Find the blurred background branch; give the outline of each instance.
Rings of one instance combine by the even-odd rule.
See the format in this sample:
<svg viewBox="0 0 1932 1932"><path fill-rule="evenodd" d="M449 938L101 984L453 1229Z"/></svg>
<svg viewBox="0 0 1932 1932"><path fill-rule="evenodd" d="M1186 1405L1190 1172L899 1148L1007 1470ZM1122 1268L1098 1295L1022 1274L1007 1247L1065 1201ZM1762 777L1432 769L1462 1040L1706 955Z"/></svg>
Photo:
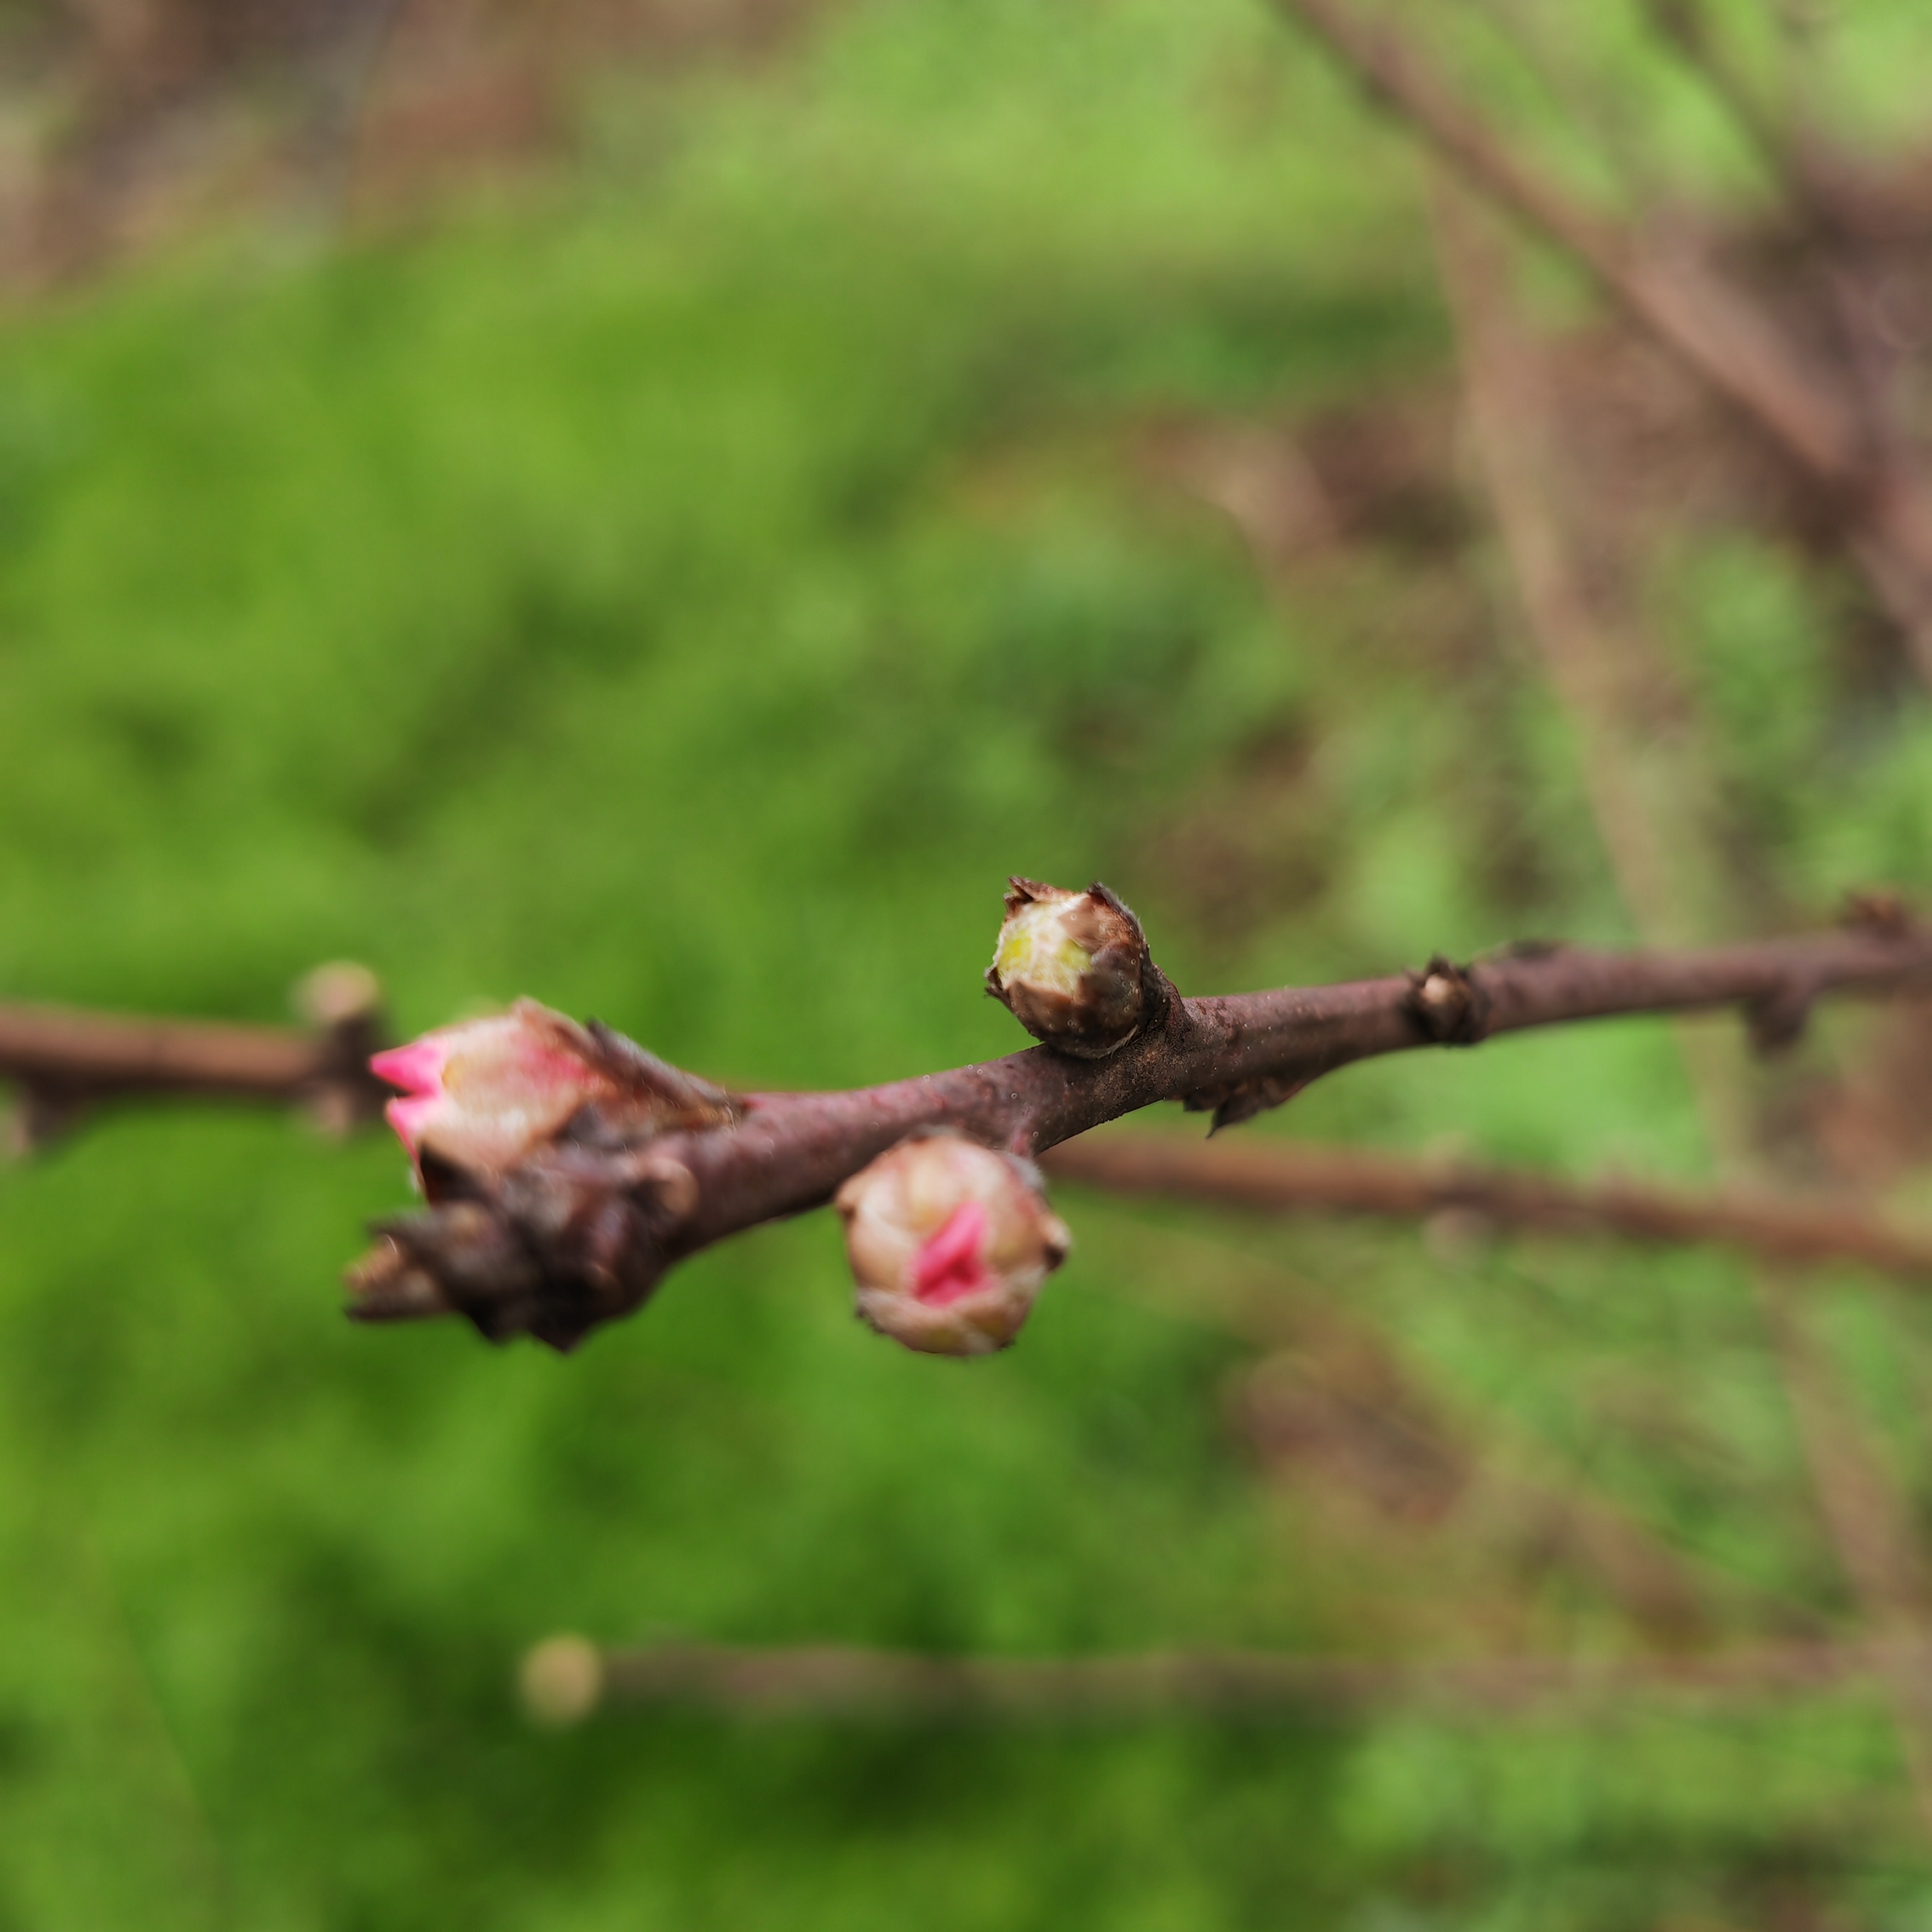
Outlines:
<svg viewBox="0 0 1932 1932"><path fill-rule="evenodd" d="M303 1030L193 1021L144 1018L58 1006L0 1004L0 1081L16 1091L10 1129L14 1152L26 1153L71 1130L90 1109L118 1100L218 1096L304 1107L334 1134L378 1119L391 1091L368 1071L369 1056L388 1042L379 985L365 968L340 962L316 969L297 986L296 1002L311 1024Z"/></svg>
<svg viewBox="0 0 1932 1932"><path fill-rule="evenodd" d="M1412 128L1466 182L1574 260L1628 314L1759 430L1824 497L1894 622L1922 680L1932 682L1932 499L1922 456L1894 436L1874 448L1861 410L1858 361L1833 370L1816 353L1795 352L1779 322L1710 274L1704 262L1681 248L1663 256L1566 195L1553 176L1516 154L1433 68L1408 36L1367 25L1351 0L1277 0L1336 54L1378 101ZM1702 56L1708 44L1694 33L1687 44ZM1728 74L1700 57L1700 72Z"/></svg>
<svg viewBox="0 0 1932 1932"><path fill-rule="evenodd" d="M1556 1233L1608 1234L1653 1243L1716 1243L1790 1264L1852 1263L1917 1284L1932 1277L1932 1238L1894 1226L1842 1200L1807 1204L1769 1195L1701 1195L1624 1180L1580 1183L1522 1171L1477 1166L1453 1158L1406 1158L1372 1149L1270 1141L1265 1144L1205 1144L1177 1136L1089 1135L1047 1153L1042 1164L1049 1177L1131 1197L1166 1198L1265 1213L1358 1214L1417 1221L1440 1215L1467 1215L1465 1228L1532 1229Z"/></svg>
<svg viewBox="0 0 1932 1932"><path fill-rule="evenodd" d="M1511 1657L1383 1660L1210 1651L1062 1659L941 1657L830 1646L764 1648L671 1642L607 1650L566 1635L544 1640L524 1655L518 1685L526 1711L540 1724L572 1724L597 1713L687 1705L746 1719L812 1718L924 1723L940 1720L1133 1723L1180 1713L1230 1723L1268 1724L1293 1712L1416 1704L1444 1708L1466 1718L1498 1719L1556 1702L1610 1702L1664 1695L1699 1702L1779 1699L1859 1688L1894 1660L1874 1646L1796 1643L1706 1654L1592 1658Z"/></svg>

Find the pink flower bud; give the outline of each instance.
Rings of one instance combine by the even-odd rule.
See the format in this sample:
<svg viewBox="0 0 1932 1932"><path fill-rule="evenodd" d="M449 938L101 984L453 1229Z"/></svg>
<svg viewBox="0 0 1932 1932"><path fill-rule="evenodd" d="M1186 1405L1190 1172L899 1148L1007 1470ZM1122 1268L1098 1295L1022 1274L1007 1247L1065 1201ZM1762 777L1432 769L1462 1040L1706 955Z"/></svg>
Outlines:
<svg viewBox="0 0 1932 1932"><path fill-rule="evenodd" d="M587 1104L610 1099L614 1081L594 1042L568 1018L526 999L505 1013L453 1025L372 1057L368 1064L378 1078L403 1092L387 1104L385 1114L422 1172L426 1155L473 1173L500 1173L514 1166Z"/></svg>
<svg viewBox="0 0 1932 1932"><path fill-rule="evenodd" d="M1011 880L994 959L986 975L988 988L1036 1039L1062 1052L1083 1058L1102 1058L1130 1041L1160 1010L1165 991L1138 920L1109 890L1099 883L1078 892L1016 876Z"/></svg>
<svg viewBox="0 0 1932 1932"><path fill-rule="evenodd" d="M844 1184L834 1202L844 1222L848 1255L858 1286L857 1312L874 1328L918 1352L952 1354L982 1354L1009 1346L1026 1319L1045 1277L1064 1260L1072 1244L1068 1230L1046 1204L1030 1164L949 1132L938 1132L905 1139Z"/></svg>
<svg viewBox="0 0 1932 1932"><path fill-rule="evenodd" d="M567 1350L596 1326L636 1308L652 1291L672 1256L675 1235L699 1204L698 1180L679 1154L675 1137L720 1130L741 1118L745 1104L728 1093L667 1064L594 1019L581 1024L526 1000L507 1012L445 1028L370 1060L373 1073L401 1092L386 1111L412 1156L428 1210L377 1224L378 1245L350 1273L350 1313L358 1319L391 1322L457 1311L492 1340L523 1331Z"/></svg>

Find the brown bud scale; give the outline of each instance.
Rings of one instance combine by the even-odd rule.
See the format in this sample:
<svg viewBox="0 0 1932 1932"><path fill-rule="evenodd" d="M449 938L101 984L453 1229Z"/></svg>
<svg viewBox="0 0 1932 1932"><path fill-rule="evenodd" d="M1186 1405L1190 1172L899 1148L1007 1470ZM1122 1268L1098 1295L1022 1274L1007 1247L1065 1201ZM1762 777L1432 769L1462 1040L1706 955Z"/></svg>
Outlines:
<svg viewBox="0 0 1932 1932"><path fill-rule="evenodd" d="M1010 879L996 956L986 976L988 988L1036 1038L1059 1051L1083 1058L1102 1058L1126 1043L1159 1016L1165 1005L1165 984L1154 963L1139 921L1115 894L1099 881L1079 892L1017 876Z"/></svg>

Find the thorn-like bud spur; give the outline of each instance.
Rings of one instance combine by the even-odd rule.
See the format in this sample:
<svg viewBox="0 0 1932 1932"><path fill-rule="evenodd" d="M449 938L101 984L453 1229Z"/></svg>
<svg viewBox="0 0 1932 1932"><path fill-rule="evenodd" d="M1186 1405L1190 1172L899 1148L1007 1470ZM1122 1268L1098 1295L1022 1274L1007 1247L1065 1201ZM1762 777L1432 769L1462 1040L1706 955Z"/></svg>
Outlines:
<svg viewBox="0 0 1932 1932"><path fill-rule="evenodd" d="M988 988L1036 1039L1061 1052L1090 1059L1105 1057L1126 1043L1160 1013L1163 988L1138 919L1115 895L1099 882L1078 892L1016 876L1011 879L994 958L986 976Z"/></svg>
<svg viewBox="0 0 1932 1932"><path fill-rule="evenodd" d="M875 1329L917 1352L960 1355L987 1354L1010 1345L1027 1318L1043 1281L1071 1250L1070 1234L1047 1204L1031 1164L950 1132L933 1132L907 1138L844 1183L834 1202L844 1222L848 1252L857 1286L857 1312Z"/></svg>
<svg viewBox="0 0 1932 1932"><path fill-rule="evenodd" d="M526 1331L561 1348L572 1346L593 1326L636 1308L656 1284L678 1229L698 1204L695 1178L660 1137L724 1127L739 1116L732 1096L668 1066L595 1022L585 1027L527 1000L508 1012L443 1029L372 1058L371 1071L401 1092L386 1112L410 1154L427 1209L378 1226L379 1244L348 1275L352 1316L376 1322L459 1312L493 1340Z"/></svg>

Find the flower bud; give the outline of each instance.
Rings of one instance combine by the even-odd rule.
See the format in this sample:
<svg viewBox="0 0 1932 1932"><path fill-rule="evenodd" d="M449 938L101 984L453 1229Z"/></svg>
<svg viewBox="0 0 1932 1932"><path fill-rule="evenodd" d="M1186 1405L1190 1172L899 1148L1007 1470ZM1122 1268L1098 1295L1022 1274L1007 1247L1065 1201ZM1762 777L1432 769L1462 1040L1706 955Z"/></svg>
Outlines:
<svg viewBox="0 0 1932 1932"><path fill-rule="evenodd" d="M526 999L508 1012L446 1028L370 1058L370 1070L403 1094L386 1106L385 1114L423 1174L425 1157L475 1173L500 1173L515 1164L586 1104L611 1098L614 1084L592 1039L564 1016Z"/></svg>
<svg viewBox="0 0 1932 1932"><path fill-rule="evenodd" d="M667 1064L593 1019L581 1025L527 1000L508 1012L443 1029L370 1058L371 1072L402 1093L385 1110L411 1156L428 1210L377 1225L378 1245L350 1272L350 1316L362 1321L395 1321L459 1312L492 1340L524 1332L562 1350L573 1347L594 1328L640 1305L672 1259L675 1233L699 1206L699 1178L680 1153L680 1138L724 1128L742 1117L745 1104L732 1095Z"/></svg>
<svg viewBox="0 0 1932 1932"><path fill-rule="evenodd" d="M1068 1229L1047 1206L1031 1165L950 1132L935 1132L905 1139L844 1184L834 1202L844 1222L848 1255L858 1287L857 1312L875 1329L917 1352L963 1355L988 1353L1010 1345L1027 1318L1045 1277L1064 1260L1072 1244Z"/></svg>
<svg viewBox="0 0 1932 1932"><path fill-rule="evenodd" d="M1079 893L1015 876L1005 898L1006 913L987 986L1034 1036L1060 1051L1083 1058L1102 1058L1128 1042L1159 1011L1162 986L1137 918L1108 889L1097 882Z"/></svg>

